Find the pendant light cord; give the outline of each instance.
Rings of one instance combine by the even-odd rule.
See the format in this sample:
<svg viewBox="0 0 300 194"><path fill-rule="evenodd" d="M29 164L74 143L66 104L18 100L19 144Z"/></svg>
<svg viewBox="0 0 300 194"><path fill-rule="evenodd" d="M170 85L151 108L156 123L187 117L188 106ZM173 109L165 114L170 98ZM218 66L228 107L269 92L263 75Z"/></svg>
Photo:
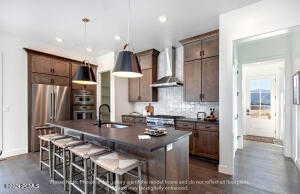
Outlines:
<svg viewBox="0 0 300 194"><path fill-rule="evenodd" d="M127 29L127 44L125 44L124 49L125 50L128 46L128 45L130 42L130 35L131 21L131 0L128 0L128 14Z"/></svg>
<svg viewBox="0 0 300 194"><path fill-rule="evenodd" d="M4 89L4 56L2 52L1 54L1 91L2 89L1 93L1 97L2 95L1 100L1 145L0 156L2 155L4 146L4 126L3 122L4 118L3 113L4 97L3 93Z"/></svg>
<svg viewBox="0 0 300 194"><path fill-rule="evenodd" d="M84 48L85 52L84 51L85 55L84 60L84 65L88 64L87 63L87 57L88 59L87 54L88 56L87 49L87 23L90 22L90 19L86 18L83 18L82 20L84 24L84 44L85 50Z"/></svg>
<svg viewBox="0 0 300 194"><path fill-rule="evenodd" d="M129 51L131 49L134 53L134 38L133 38L134 36L133 31L134 33L133 27L133 23L135 23L131 21L134 17L132 16L136 15L132 12L135 10L135 1L133 0L128 0L128 15L127 32L127 43L124 45L123 49L124 51L127 47Z"/></svg>

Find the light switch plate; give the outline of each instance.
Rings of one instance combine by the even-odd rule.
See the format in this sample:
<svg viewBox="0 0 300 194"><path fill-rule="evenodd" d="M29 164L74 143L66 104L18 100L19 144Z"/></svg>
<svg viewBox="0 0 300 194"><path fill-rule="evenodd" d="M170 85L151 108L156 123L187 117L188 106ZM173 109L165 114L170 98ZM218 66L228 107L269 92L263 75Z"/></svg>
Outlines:
<svg viewBox="0 0 300 194"><path fill-rule="evenodd" d="M169 151L173 149L173 144L171 143L172 144L168 144L167 147L167 151Z"/></svg>

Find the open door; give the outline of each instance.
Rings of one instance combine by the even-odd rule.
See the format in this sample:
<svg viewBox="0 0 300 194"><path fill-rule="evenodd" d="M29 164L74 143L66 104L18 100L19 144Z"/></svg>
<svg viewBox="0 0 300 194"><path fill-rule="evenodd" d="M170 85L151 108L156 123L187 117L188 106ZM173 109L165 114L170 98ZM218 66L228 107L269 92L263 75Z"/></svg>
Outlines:
<svg viewBox="0 0 300 194"><path fill-rule="evenodd" d="M276 93L275 76L267 76L263 77L249 77L246 82L246 95L247 95L245 111L246 115L246 134L249 135L259 136L266 137L276 137Z"/></svg>

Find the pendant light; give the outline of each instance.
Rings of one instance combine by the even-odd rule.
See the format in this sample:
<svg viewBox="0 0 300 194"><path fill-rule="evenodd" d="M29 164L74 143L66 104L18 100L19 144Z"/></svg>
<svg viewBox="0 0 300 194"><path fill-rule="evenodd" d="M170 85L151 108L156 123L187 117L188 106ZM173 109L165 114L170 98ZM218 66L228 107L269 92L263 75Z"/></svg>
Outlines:
<svg viewBox="0 0 300 194"><path fill-rule="evenodd" d="M128 24L128 35L127 42L123 48L123 50L119 52L114 69L112 75L117 77L128 78L136 78L141 77L143 76L140 65L139 61L136 55L131 51L129 49L127 50L125 49L129 48L130 36L130 32L131 28L130 24L131 10L130 1L132 0L128 0L129 4Z"/></svg>
<svg viewBox="0 0 300 194"><path fill-rule="evenodd" d="M83 65L80 65L72 79L72 83L86 85L93 85L97 84L97 82L93 71L86 59L87 57L87 52L86 47L85 50L85 58L83 62ZM85 39L85 46L88 46L87 45L87 23L91 20L87 18L83 18L82 21L84 23L85 29L84 35Z"/></svg>

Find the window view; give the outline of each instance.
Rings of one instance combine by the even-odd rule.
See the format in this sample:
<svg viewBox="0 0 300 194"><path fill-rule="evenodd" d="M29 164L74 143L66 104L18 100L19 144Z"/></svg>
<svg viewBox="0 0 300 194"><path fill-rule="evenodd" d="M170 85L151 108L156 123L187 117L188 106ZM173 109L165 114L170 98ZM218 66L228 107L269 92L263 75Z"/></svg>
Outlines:
<svg viewBox="0 0 300 194"><path fill-rule="evenodd" d="M270 79L257 79L253 80L250 80L250 106L249 115L253 118L267 119L271 119L271 90L272 80Z"/></svg>

